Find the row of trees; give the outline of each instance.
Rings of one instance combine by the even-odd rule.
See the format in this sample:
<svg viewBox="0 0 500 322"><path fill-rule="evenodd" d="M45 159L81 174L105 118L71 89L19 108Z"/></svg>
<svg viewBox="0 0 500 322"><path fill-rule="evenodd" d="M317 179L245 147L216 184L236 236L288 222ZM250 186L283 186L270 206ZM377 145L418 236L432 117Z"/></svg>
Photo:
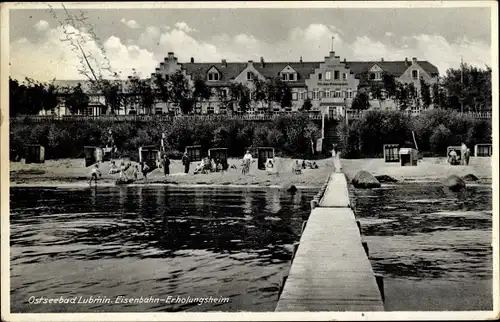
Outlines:
<svg viewBox="0 0 500 322"><path fill-rule="evenodd" d="M104 97L103 112L113 114L127 106L138 109L150 114L157 102L169 103L184 114L190 114L199 103L216 95L221 107L227 110L246 112L253 100L259 105L261 109L271 111L273 104L277 104L283 108L292 106L292 92L288 85L278 78L265 80L254 77L251 87L238 83L232 83L226 88L213 91L202 79L195 79L191 82L183 72L179 71L172 75L164 75L158 74L149 79L142 79L135 73L125 81L100 79L91 82L91 92L99 93ZM53 112L58 105L62 103L74 114L82 113L89 105L91 101L88 93L83 90L82 85L58 87L53 83L41 83L27 78L23 84L16 80L10 78L10 116L21 114L37 114L41 111ZM304 108L310 109L310 101Z"/></svg>
<svg viewBox="0 0 500 322"><path fill-rule="evenodd" d="M383 156L383 145L387 143L413 146L413 130L419 151L427 155L442 156L446 155L448 146L459 145L463 142L472 148L475 144L492 142L492 131L491 120L476 119L467 114L463 114L452 110L436 109L427 111L415 117L410 117L406 114L399 111L381 111L375 110L366 112L360 119L354 120L348 124L343 123L339 124L339 134L342 139L341 146L343 157L349 158L372 157Z"/></svg>
<svg viewBox="0 0 500 322"><path fill-rule="evenodd" d="M10 127L10 146L12 157L16 154L22 155L25 150L27 144L42 144L46 149L46 158L75 158L82 157L84 146L88 145L103 146L106 142L108 128L113 130L115 143L121 155L135 157L139 147L146 145L159 144L162 134L166 135L165 148L171 158L180 158L186 146L193 145L200 145L204 148L221 147L228 148L228 156L237 157L242 156L248 147L267 146L275 147L277 154L298 157L311 157L312 147L321 135L320 127L305 116L292 117L284 116L268 122L248 122L238 119L229 117L224 121L209 119L181 119L161 120L157 119L146 122L115 122L97 119L86 122L53 122L49 121L40 123L19 119L12 120Z"/></svg>
<svg viewBox="0 0 500 322"><path fill-rule="evenodd" d="M127 106L136 108L150 115L157 101L169 103L184 114L190 114L199 103L216 95L221 107L227 111L247 111L253 100L264 111L272 111L274 103L283 108L292 107L292 92L288 85L278 78L263 80L255 76L250 87L240 83L231 83L228 88L212 91L202 79L195 79L190 85L190 81L183 72L179 71L172 75L157 75L150 79L140 79L136 73L124 81L99 79L91 82L91 92L100 93L104 97L103 112L113 114ZM463 64L461 69L449 69L441 81L432 85L421 79L419 89L412 83L406 84L398 82L392 74L383 72L381 82L370 79L367 72L360 75L360 89L353 101L352 109L363 110L370 108L370 93L373 99L382 100L386 98L393 99L401 111L413 106L427 108L432 104L437 107L462 111L475 112L492 109L491 82L491 68L482 69ZM91 100L80 84L76 86L59 87L51 83L41 83L27 78L23 84L10 78L10 115L27 114L37 114L41 111L53 111L59 104L64 103L71 113L80 114L89 106ZM305 111L309 111L313 105L308 97L300 108Z"/></svg>
<svg viewBox="0 0 500 322"><path fill-rule="evenodd" d="M448 69L440 81L431 85L422 78L419 81L419 90L413 83L405 84L396 81L394 76L386 72L382 72L382 80L375 80L370 78L368 72L364 73L360 75L360 89L353 102L353 108L359 110L367 109L370 107L369 100L370 93L373 99L382 100L386 98L393 99L396 103L400 110L405 110L413 106L426 109L432 104L436 107L466 112L472 112L489 111L492 107L491 68L487 66L483 69L472 66L463 63L459 69Z"/></svg>

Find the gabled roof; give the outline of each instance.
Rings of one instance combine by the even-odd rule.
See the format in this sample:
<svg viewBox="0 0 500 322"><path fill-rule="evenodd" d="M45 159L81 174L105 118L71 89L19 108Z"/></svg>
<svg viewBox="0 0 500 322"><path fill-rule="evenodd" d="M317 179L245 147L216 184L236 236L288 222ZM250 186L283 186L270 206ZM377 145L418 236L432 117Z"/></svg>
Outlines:
<svg viewBox="0 0 500 322"><path fill-rule="evenodd" d="M228 62L225 66L221 63L189 63L181 64L186 73L191 76L192 80L199 78L203 80L207 80L207 72L211 69L209 68L215 67L220 73L220 77L219 81L210 81L210 85L228 85L230 80L235 78L237 76L247 67L247 63L232 63Z"/></svg>
<svg viewBox="0 0 500 322"><path fill-rule="evenodd" d="M373 61L369 62L351 61L346 62L347 65L356 76L368 70L376 64L385 71L397 77L401 76L411 65L411 61L405 62L407 61ZM430 75L438 74L438 69L432 64L426 61L417 61L418 65L423 69Z"/></svg>
<svg viewBox="0 0 500 322"><path fill-rule="evenodd" d="M311 74L315 72L313 71L320 66L321 62L265 62L263 68L260 63L253 63L254 68L266 78L274 78L279 77L279 73L286 67L289 66L294 69L297 73L297 81L288 82L291 84L304 85L306 79L308 79Z"/></svg>

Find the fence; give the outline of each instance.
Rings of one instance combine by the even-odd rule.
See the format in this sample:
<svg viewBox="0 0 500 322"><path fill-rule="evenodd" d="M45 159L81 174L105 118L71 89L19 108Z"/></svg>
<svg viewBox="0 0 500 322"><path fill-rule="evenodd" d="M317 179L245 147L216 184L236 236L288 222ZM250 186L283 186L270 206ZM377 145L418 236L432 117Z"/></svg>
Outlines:
<svg viewBox="0 0 500 322"><path fill-rule="evenodd" d="M222 120L230 118L252 121L260 121L273 120L283 116L304 115L314 120L322 120L322 114L292 113L281 113L279 114L265 114L231 115L222 115L218 114L206 115L181 115L177 116L161 115L93 115L89 116L77 115L56 116L52 115L28 115L18 116L13 119L18 120L24 120L24 119L37 122L54 121L79 121L98 120L121 121L130 121L143 122L156 120L163 121L170 121L176 119L205 119Z"/></svg>

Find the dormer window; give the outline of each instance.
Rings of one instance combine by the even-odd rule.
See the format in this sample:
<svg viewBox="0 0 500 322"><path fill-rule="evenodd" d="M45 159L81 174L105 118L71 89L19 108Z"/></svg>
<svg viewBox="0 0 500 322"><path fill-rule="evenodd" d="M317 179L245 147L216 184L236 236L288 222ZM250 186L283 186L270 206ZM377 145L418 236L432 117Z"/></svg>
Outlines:
<svg viewBox="0 0 500 322"><path fill-rule="evenodd" d="M208 75L208 80L211 81L218 81L219 79L219 74L216 72L209 72Z"/></svg>
<svg viewBox="0 0 500 322"><path fill-rule="evenodd" d="M418 79L418 70L412 70L412 78L414 79Z"/></svg>
<svg viewBox="0 0 500 322"><path fill-rule="evenodd" d="M251 72L247 72L247 80L252 80L253 78L253 73Z"/></svg>
<svg viewBox="0 0 500 322"><path fill-rule="evenodd" d="M285 81L294 81L296 80L295 73L282 73L282 80Z"/></svg>

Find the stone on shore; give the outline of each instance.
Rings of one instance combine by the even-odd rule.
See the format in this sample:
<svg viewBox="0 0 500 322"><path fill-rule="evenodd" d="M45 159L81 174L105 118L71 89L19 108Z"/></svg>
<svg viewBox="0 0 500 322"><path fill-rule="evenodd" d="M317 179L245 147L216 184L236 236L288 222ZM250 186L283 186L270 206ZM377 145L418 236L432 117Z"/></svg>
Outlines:
<svg viewBox="0 0 500 322"><path fill-rule="evenodd" d="M455 175L451 175L445 179L444 184L446 186L452 191L459 191L466 188L466 184L465 183L461 178Z"/></svg>
<svg viewBox="0 0 500 322"><path fill-rule="evenodd" d="M377 188L381 186L380 182L376 179L373 175L366 171L359 171L354 177L351 182L356 188Z"/></svg>
<svg viewBox="0 0 500 322"><path fill-rule="evenodd" d="M399 181L390 176L386 175L378 175L374 177L378 180L378 181L382 183L391 182L397 182Z"/></svg>
<svg viewBox="0 0 500 322"><path fill-rule="evenodd" d="M463 179L463 180L467 182L472 182L477 181L480 179L473 174L468 174L461 178Z"/></svg>

